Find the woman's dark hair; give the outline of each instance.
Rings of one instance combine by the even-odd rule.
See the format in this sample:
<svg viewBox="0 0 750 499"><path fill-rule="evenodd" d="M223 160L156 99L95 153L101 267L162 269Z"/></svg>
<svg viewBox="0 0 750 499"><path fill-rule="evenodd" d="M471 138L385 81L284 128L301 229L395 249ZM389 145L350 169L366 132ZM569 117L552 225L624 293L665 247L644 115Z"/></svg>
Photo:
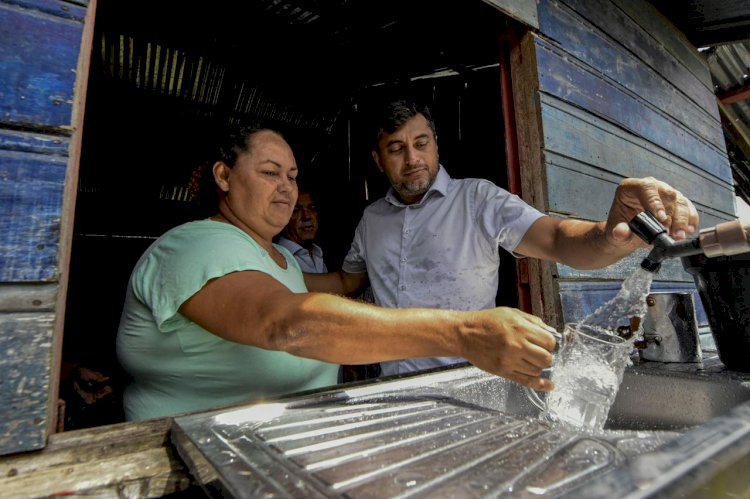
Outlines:
<svg viewBox="0 0 750 499"><path fill-rule="evenodd" d="M219 161L225 163L228 167L233 168L240 154L251 152L251 138L258 133L268 131L275 133L283 138L281 132L271 128L255 125L228 125L217 134L204 159L192 173L189 183L189 190L192 200L197 203L201 211L206 215L212 215L218 210L219 196L218 187L213 176L213 165Z"/></svg>
<svg viewBox="0 0 750 499"><path fill-rule="evenodd" d="M379 111L375 116L374 125L375 129L373 146L373 150L378 151L379 147L379 142L382 137L383 133L391 134L400 128L407 121L418 114L422 114L425 118L435 138L437 136L434 122L429 109L426 105L421 105L413 101L401 99L389 102L382 106Z"/></svg>

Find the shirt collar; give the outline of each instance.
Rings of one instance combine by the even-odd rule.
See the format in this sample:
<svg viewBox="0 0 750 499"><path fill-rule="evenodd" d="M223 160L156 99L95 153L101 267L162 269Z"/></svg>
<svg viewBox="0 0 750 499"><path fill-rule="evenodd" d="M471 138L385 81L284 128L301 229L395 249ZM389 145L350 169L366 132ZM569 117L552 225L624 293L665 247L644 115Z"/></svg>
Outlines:
<svg viewBox="0 0 750 499"><path fill-rule="evenodd" d="M413 206L421 205L427 198L439 194L443 196L446 196L448 192L448 188L451 178L443 166L440 163L435 181L419 202L413 204ZM410 206L405 204L404 204L393 187L391 186L387 192L385 198L389 203L398 206Z"/></svg>
<svg viewBox="0 0 750 499"><path fill-rule="evenodd" d="M296 254L300 251L308 252L308 250L297 243L291 240L284 237L285 236L280 236L278 240L278 244L288 249L292 254ZM313 243L313 253L317 256L322 256L322 249L317 245Z"/></svg>

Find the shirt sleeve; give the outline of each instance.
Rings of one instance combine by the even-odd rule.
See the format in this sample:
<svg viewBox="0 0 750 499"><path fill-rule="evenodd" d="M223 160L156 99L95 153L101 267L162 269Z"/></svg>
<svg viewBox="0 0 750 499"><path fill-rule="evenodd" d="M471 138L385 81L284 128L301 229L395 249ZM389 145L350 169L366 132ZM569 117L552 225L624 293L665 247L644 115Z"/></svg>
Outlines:
<svg viewBox="0 0 750 499"><path fill-rule="evenodd" d="M342 269L344 272L355 273L364 273L367 271L366 262L366 256L364 251L365 245L365 215L363 215L355 231L354 237L350 249L343 262Z"/></svg>
<svg viewBox="0 0 750 499"><path fill-rule="evenodd" d="M481 181L477 183L476 206L476 220L489 239L494 241L503 248L517 256L514 252L533 222L546 215L529 205L516 195L512 194L488 181Z"/></svg>
<svg viewBox="0 0 750 499"><path fill-rule="evenodd" d="M229 231L209 229L198 231L185 229L173 231L155 243L136 267L131 278L135 296L149 307L160 330L164 332L170 331L179 325L180 319L175 317L181 305L204 286L210 280L236 271L265 269L260 247L241 234Z"/></svg>

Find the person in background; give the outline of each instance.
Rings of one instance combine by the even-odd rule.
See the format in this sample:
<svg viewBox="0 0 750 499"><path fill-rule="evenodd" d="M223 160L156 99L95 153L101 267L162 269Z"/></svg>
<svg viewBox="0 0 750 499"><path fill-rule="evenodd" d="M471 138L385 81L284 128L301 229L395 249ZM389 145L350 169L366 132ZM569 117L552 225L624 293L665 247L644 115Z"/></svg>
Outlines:
<svg viewBox="0 0 750 499"><path fill-rule="evenodd" d="M298 196L291 218L278 239L278 244L288 249L297 260L302 271L308 273L324 273L328 272L323 256L323 251L315 242L318 230L318 211L313 194L309 189L299 187Z"/></svg>
<svg viewBox="0 0 750 499"><path fill-rule="evenodd" d="M550 391L553 383L541 377L542 370L550 365L556 343L550 328L535 316L502 307L479 311L456 311L419 308L387 309L335 294L308 292L298 263L287 249L272 242L288 223L296 205L298 168L291 147L279 132L263 127L234 127L222 134L211 157L196 170L190 188L210 217L185 223L167 231L144 252L130 275L117 336L117 358L131 378L122 396L127 420L138 420L222 407L335 384L340 364L363 364L413 357L461 356L484 370L538 390ZM336 281L344 288L359 288L341 272Z"/></svg>
<svg viewBox="0 0 750 499"><path fill-rule="evenodd" d="M612 264L645 244L629 230L627 222L638 213L647 209L654 213L675 239L680 240L695 231L699 220L697 211L688 199L666 183L650 178L622 180L618 185L607 221L591 222L547 216L491 182L480 179L452 179L439 161L436 130L429 109L406 100L396 100L385 105L377 118L373 132L372 158L391 183L388 193L365 209L340 273L305 275L308 289L343 294L370 280L375 304L390 308L418 307L431 309L484 310L494 309L499 277L499 246L515 255L550 260L580 269L600 268ZM420 358L414 357L381 363L383 375L400 374L464 362L467 358L453 357ZM528 325L525 312L515 309L506 309L506 320L498 326L509 335L517 334Z"/></svg>

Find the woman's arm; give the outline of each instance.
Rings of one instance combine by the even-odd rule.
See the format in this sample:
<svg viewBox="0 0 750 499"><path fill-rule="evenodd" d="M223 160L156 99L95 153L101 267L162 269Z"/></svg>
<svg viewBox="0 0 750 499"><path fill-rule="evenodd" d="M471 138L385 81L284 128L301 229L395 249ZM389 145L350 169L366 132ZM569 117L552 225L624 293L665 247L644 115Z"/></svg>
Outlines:
<svg viewBox="0 0 750 499"><path fill-rule="evenodd" d="M229 274L211 281L182 305L179 312L209 331L230 341L334 363L358 364L414 357L460 356L487 371L540 390L551 389L550 381L540 378L541 370L551 364L551 350L556 346L547 326L538 318L515 309L505 307L475 312L451 311L427 309L392 309L378 307L326 293L294 293L266 274L252 270Z"/></svg>

